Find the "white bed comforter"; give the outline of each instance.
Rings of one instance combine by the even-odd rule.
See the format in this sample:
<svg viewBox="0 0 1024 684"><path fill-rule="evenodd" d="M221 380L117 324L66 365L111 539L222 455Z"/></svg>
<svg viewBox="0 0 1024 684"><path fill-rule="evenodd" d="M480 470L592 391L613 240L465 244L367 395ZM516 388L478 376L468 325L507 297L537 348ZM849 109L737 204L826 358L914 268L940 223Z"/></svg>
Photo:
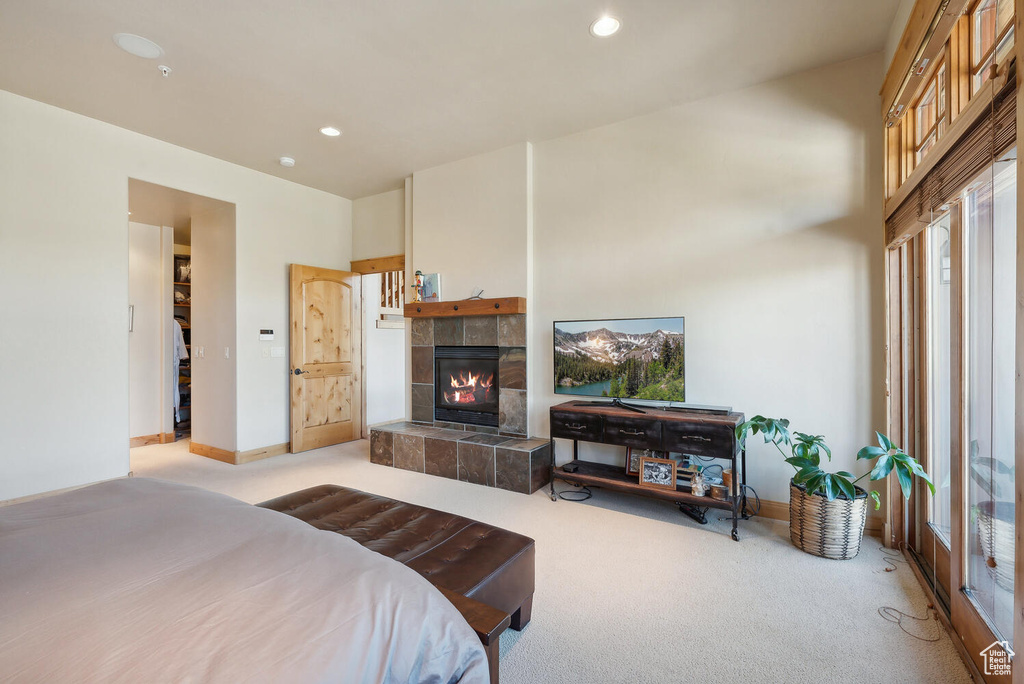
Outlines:
<svg viewBox="0 0 1024 684"><path fill-rule="evenodd" d="M417 573L338 534L318 530L297 519L201 489L155 480L136 478L108 482L48 498L0 508L0 680L7 682L368 682L488 682L487 660L477 636L450 602Z"/></svg>

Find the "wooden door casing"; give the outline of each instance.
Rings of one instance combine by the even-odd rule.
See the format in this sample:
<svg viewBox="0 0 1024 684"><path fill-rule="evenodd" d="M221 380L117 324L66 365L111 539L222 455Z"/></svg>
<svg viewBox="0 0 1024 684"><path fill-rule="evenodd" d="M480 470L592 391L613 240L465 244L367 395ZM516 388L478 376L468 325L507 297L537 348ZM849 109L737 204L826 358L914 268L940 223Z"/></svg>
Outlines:
<svg viewBox="0 0 1024 684"><path fill-rule="evenodd" d="M290 300L291 322L290 355L291 449L293 453L353 440L361 438L362 408L361 354L362 350L360 275L353 273L293 264L290 271Z"/></svg>

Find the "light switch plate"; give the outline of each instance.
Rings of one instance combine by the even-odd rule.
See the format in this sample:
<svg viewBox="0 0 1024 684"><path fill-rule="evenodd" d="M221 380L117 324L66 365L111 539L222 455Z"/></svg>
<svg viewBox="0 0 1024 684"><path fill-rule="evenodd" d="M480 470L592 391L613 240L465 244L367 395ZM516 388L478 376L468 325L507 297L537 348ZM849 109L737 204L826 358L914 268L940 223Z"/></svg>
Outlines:
<svg viewBox="0 0 1024 684"><path fill-rule="evenodd" d="M271 357L276 358L283 358L285 355L285 348L282 346L275 346L271 348Z"/></svg>

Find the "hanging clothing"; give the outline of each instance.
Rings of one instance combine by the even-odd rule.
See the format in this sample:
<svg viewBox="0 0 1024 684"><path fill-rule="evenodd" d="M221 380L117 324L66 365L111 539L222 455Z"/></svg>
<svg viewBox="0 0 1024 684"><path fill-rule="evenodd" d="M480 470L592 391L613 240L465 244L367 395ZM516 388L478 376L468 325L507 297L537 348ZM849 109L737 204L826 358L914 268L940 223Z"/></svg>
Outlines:
<svg viewBox="0 0 1024 684"><path fill-rule="evenodd" d="M180 361L190 358L185 344L183 332L180 322L174 318L173 347L173 361L174 393L173 391L175 421L180 423L180 413L179 415L181 397L179 383L179 377Z"/></svg>

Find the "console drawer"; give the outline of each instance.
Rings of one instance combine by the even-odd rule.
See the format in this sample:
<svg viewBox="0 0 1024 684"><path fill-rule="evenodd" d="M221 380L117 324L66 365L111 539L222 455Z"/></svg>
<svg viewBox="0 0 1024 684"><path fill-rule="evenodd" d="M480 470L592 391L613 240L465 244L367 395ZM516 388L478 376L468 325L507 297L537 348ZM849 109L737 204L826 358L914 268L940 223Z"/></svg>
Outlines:
<svg viewBox="0 0 1024 684"><path fill-rule="evenodd" d="M662 428L660 421L645 419L635 419L627 417L611 416L606 416L604 424L604 443L632 447L661 450Z"/></svg>
<svg viewBox="0 0 1024 684"><path fill-rule="evenodd" d="M703 424L692 422L686 422L666 421L664 425L664 447L666 451L709 457L724 458L731 458L736 448L736 442L733 432L728 426Z"/></svg>
<svg viewBox="0 0 1024 684"><path fill-rule="evenodd" d="M602 433L602 417L598 415L589 415L570 412L551 411L550 416L551 425L550 429L552 437L563 438L595 442L600 442Z"/></svg>

